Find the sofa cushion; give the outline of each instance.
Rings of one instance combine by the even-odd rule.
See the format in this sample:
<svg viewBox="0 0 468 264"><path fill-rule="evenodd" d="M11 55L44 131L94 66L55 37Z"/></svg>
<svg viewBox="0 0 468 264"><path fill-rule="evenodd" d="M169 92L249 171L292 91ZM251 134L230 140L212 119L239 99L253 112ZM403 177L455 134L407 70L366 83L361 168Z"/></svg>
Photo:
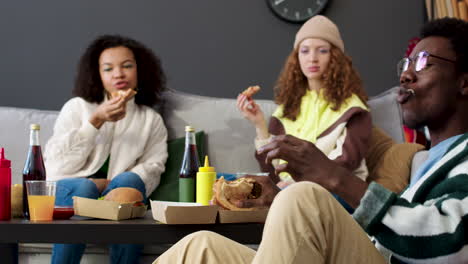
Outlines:
<svg viewBox="0 0 468 264"><path fill-rule="evenodd" d="M404 142L404 135L402 125L402 116L399 104L396 100L397 92L399 87L394 87L376 96L371 97L368 102L370 107L373 124L378 127L382 129L394 140L398 143Z"/></svg>
<svg viewBox="0 0 468 264"><path fill-rule="evenodd" d="M148 199L154 200L171 201L178 201L179 199L178 195L179 175L180 170L183 159L184 152L185 146L185 137L179 137L181 138L173 139L168 141L168 158L166 162L166 167L165 171L161 176L161 180L159 186L153 192ZM200 162L204 156L204 131L200 131L195 134L199 158Z"/></svg>
<svg viewBox="0 0 468 264"><path fill-rule="evenodd" d="M381 129L377 127L373 127L370 146L369 150L366 156L366 162L369 172L369 177L367 178L367 182L375 181L390 190L396 193L400 193L408 185L411 174L411 166L413 157L415 153L425 148L424 146L413 143L397 143L391 138Z"/></svg>
<svg viewBox="0 0 468 264"><path fill-rule="evenodd" d="M238 111L235 99L217 98L201 96L174 91L169 91L164 94L164 104L162 108L162 115L168 129L169 139L184 137L184 126L191 125L197 130L204 130L206 134L206 152L210 159L210 162L215 168L218 173L254 172L259 172L259 168L256 160L254 156L254 146L255 128L247 121L246 121ZM262 108L266 116L271 115L276 106L273 101L265 100L258 100L257 102Z"/></svg>

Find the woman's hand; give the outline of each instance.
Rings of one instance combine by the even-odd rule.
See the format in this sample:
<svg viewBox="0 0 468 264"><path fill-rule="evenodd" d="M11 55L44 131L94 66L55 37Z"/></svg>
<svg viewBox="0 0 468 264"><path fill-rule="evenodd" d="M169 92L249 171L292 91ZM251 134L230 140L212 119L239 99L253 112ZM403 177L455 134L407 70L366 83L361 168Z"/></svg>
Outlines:
<svg viewBox="0 0 468 264"><path fill-rule="evenodd" d="M92 125L98 129L106 122L115 122L124 118L126 113L126 103L122 96L118 96L120 97L115 97L111 99L100 104L91 116L89 121Z"/></svg>
<svg viewBox="0 0 468 264"><path fill-rule="evenodd" d="M106 179L95 179L91 178L89 179L95 183L97 188L100 194L101 193L107 188L107 186L110 182L110 180Z"/></svg>
<svg viewBox="0 0 468 264"><path fill-rule="evenodd" d="M237 107L244 117L244 118L248 120L255 126L257 133L257 137L261 139L265 139L269 137L268 129L265 118L263 112L259 106L254 100L240 93L237 99Z"/></svg>
<svg viewBox="0 0 468 264"><path fill-rule="evenodd" d="M260 197L255 199L249 199L237 201L233 202L237 207L246 208L251 208L255 207L258 208L262 208L269 207L273 201L274 197L278 194L280 190L270 178L271 177L259 176L245 176L246 178L250 178L254 179L257 183L261 185L262 189Z"/></svg>

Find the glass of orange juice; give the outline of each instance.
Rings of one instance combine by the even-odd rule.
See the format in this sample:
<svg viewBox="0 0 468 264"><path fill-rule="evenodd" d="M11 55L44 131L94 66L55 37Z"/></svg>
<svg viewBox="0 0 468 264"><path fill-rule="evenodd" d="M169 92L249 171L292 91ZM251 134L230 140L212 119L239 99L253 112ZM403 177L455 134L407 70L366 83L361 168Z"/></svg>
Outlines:
<svg viewBox="0 0 468 264"><path fill-rule="evenodd" d="M56 186L56 182L52 181L26 181L27 194L29 207L30 221L51 221L53 218L53 213L55 200Z"/></svg>

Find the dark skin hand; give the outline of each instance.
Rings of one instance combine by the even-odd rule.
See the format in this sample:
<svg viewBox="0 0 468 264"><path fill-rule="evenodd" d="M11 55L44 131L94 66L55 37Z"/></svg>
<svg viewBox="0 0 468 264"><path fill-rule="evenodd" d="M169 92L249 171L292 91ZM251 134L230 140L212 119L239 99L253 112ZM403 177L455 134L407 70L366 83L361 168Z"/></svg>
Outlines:
<svg viewBox="0 0 468 264"><path fill-rule="evenodd" d="M274 198L279 192L280 190L270 178L271 177L259 176L245 176L245 178L253 178L256 182L262 186L262 193L259 198L255 199L249 199L238 201L232 201L238 207L244 208L248 208L257 207L257 208L268 207L270 206Z"/></svg>
<svg viewBox="0 0 468 264"><path fill-rule="evenodd" d="M275 159L281 159L288 162L280 165L276 168L276 173L284 172L288 172L296 182L305 181L310 181L319 184L329 191L338 195L342 198L350 205L355 208L358 206L362 197L367 190L368 184L355 176L350 171L331 160L327 157L312 143L295 137L290 135L281 135L273 138L271 142L259 149L259 153L267 153L266 163L270 164ZM271 202L274 197L269 196L262 198L262 202L266 204ZM270 185L266 185L263 189L275 189Z"/></svg>

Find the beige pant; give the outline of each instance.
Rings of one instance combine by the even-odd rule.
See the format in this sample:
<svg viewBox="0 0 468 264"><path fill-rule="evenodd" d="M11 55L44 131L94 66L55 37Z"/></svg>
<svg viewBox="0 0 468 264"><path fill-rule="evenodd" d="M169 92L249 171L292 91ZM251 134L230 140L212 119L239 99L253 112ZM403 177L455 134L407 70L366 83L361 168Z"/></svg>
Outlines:
<svg viewBox="0 0 468 264"><path fill-rule="evenodd" d="M275 199L270 209L265 225L262 240L257 252L243 245L212 232L203 231L194 233L182 239L157 259L154 263L180 264L185 263L201 263L205 264L230 263L234 264L247 263L325 263L335 264L346 263L372 264L387 263L371 242L367 235L355 221L330 194L327 190L316 184L308 182L302 182L294 184L282 191Z"/></svg>

